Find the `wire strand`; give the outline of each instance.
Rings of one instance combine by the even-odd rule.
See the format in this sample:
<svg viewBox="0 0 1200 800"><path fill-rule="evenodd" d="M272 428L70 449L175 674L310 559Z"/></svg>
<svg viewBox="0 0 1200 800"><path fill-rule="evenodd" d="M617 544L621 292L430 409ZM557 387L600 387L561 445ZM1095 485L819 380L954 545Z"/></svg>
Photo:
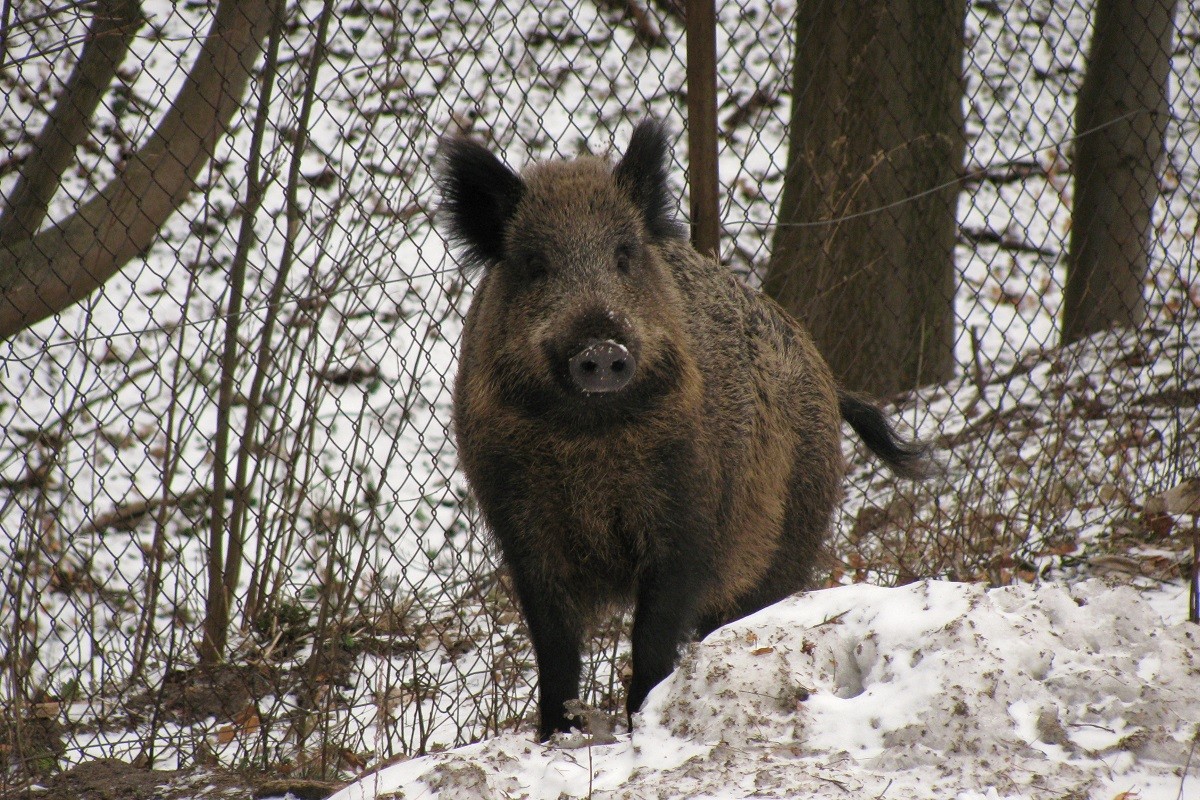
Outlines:
<svg viewBox="0 0 1200 800"><path fill-rule="evenodd" d="M745 220L745 224L760 227L816 227L836 224L884 212L953 186L982 177L995 170L1021 163L1043 151L1057 149L1138 115L1157 113L1148 109L1136 109L1118 117L1073 135L1036 148L1030 148L1008 159L960 175L952 180L905 197L885 205L826 220L786 223ZM218 314L207 318L149 326L136 330L115 332L54 343L45 343L40 352L24 356L8 355L7 360L14 363L21 363L37 359L47 349L69 347L122 338L172 332L182 329L196 328L224 321L229 314ZM457 272L457 265L444 268L363 283L326 293L322 297L331 298L372 288L379 288ZM240 313L247 316L265 312L271 307L268 303L243 309ZM311 295L290 297L281 304L280 308L311 300Z"/></svg>

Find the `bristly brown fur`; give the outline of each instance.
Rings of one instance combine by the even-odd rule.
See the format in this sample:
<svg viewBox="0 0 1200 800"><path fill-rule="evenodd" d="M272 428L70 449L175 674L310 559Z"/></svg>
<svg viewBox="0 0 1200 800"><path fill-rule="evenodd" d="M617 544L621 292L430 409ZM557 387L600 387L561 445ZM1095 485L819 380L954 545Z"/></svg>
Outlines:
<svg viewBox="0 0 1200 800"><path fill-rule="evenodd" d="M627 704L631 714L673 667L680 643L807 587L842 489L839 394L829 370L805 330L772 301L748 289L728 270L690 248L672 214L665 176L670 152L661 126L643 123L619 165L592 157L533 165L518 177L471 145L449 147L442 183L451 236L464 247L466 260L486 265L466 320L455 392L454 420L461 464L510 570L533 641L539 669L541 738L569 727L562 703L577 696L582 638L589 620L610 602L634 602L633 679ZM625 347L634 377L619 393L580 392L564 365L595 340ZM890 429L854 404L875 446L897 445Z"/></svg>

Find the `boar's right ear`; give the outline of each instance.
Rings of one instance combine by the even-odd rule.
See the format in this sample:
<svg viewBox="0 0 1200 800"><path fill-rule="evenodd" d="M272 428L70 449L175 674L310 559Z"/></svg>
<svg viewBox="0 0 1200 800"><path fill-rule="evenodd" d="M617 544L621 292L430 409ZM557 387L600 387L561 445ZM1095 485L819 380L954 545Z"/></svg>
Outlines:
<svg viewBox="0 0 1200 800"><path fill-rule="evenodd" d="M635 128L626 153L614 170L614 178L641 210L648 232L656 239L685 237L685 228L675 219L676 201L668 183L668 169L670 162L670 147L664 126L656 120L645 120Z"/></svg>
<svg viewBox="0 0 1200 800"><path fill-rule="evenodd" d="M441 209L448 215L447 230L451 242L460 248L464 268L469 269L493 264L503 259L505 229L524 192L524 182L482 145L461 137L451 137L442 141L439 147L439 184L442 197Z"/></svg>

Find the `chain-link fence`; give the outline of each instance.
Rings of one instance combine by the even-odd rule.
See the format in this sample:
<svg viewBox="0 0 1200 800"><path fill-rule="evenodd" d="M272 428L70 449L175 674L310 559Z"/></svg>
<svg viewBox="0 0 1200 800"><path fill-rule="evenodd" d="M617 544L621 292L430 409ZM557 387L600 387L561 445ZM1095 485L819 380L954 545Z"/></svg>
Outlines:
<svg viewBox="0 0 1200 800"><path fill-rule="evenodd" d="M349 774L394 758L483 737L526 718L534 675L523 627L457 470L449 416L455 352L470 292L435 224L437 138L461 130L485 141L510 164L623 147L635 121L654 114L679 136L674 156L686 165L684 3L670 0L577 0L567 3L390 2L10 1L2 8L0 148L0 303L59 312L0 343L0 523L4 588L0 603L0 785L14 785L100 755L155 765L221 763L295 774ZM935 384L898 398L900 415L938 448L948 476L918 487L894 481L866 462L851 469L849 499L835 527L831 580L1029 580L1129 556L1120 543L1147 536L1141 498L1196 469L1199 275L1194 259L1200 170L1200 20L1190 3L1131 3L1167 15L1169 33L1142 44L1166 60L1161 158L1153 164L1145 268L1136 275L1142 332L1103 334L1059 350L1073 244L1077 107L1098 12L1091 2L974 2L961 9L961 66L926 49L854 50L919 27L853 3L856 26L875 14L871 41L856 43L846 19L797 19L794 4L747 0L717 8L721 258L755 284L770 276L772 247L833 254L843 244L782 242L777 229L838 229L857 242L898 221L848 224L933 197L949 221L945 388ZM940 157L950 182L920 165L891 201L872 181L892 153L850 151L886 125L863 121L852 89L830 80L872 65L858 84L890 93L889 112L930 101L924 74L952 76L962 140ZM837 113L805 135L832 148L807 163L809 185L844 179L813 206L785 198L799 86L810 117L824 104ZM614 708L625 654L617 621L594 645L588 699ZM1182 557L1164 545L1148 564L1177 579ZM886 322L874 311L865 323L837 313L857 333ZM1088 130L1110 130L1137 109L1127 107ZM892 56L912 66L897 78L879 70ZM682 165L671 178L689 212ZM841 277L814 290L832 303ZM886 327L877 340L921 339ZM894 309L918 304L915 288Z"/></svg>

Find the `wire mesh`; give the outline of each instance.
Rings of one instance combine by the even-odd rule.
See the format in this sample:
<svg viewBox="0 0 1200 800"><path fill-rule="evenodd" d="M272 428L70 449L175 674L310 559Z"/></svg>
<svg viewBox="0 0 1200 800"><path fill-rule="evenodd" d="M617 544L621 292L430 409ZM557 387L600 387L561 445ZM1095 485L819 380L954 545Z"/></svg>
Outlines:
<svg viewBox="0 0 1200 800"><path fill-rule="evenodd" d="M40 258L49 270L33 294L114 273L78 302L0 342L0 523L4 547L0 609L0 785L20 785L94 757L162 766L220 763L302 775L351 774L396 758L477 739L528 719L535 674L521 620L456 465L450 415L455 350L471 293L435 223L437 138L453 130L484 140L511 165L622 146L636 120L654 114L679 135L675 158L685 165L684 3L667 0L574 0L564 3L357 0L285 2L14 2L1 19L0 296L15 298L21 269ZM954 234L950 383L893 397L903 418L946 454L959 501L856 467L834 534L832 580L1028 580L1087 561L1074 532L1090 521L1136 536L1140 498L1197 468L1193 327L1200 298L1196 259L1200 21L1190 3L1171 4L1166 118L1141 285L1147 337L1111 333L1059 350L1075 191L1076 109L1098 11L1092 3L987 1L965 6L960 87L965 153L943 210ZM787 171L790 113L805 76L792 74L799 46L836 60L838 37L803 30L790 3L747 0L719 5L717 26L722 259L755 285L767 277ZM220 94L187 94L194 78L222 69L225 92L237 84L232 61L205 61L209 38L236 44L230 30L246 33L252 66L223 123ZM625 657L618 618L596 638L587 677L591 702L616 708ZM1154 369L1161 390L1131 405L1088 383L1085 363ZM174 112L183 107L146 190L120 198ZM93 110L84 103L72 71L101 47L100 90ZM144 227L166 204L166 222L130 253L115 253L109 233ZM20 184L54 153L67 156L31 200L18 202ZM898 69L871 78L904 103L913 76ZM824 225L883 208L849 204L799 224ZM1031 467L1028 449L1058 448L1054 473ZM933 188L919 175L898 187L900 205ZM845 320L864 339L882 320ZM66 133L71 110L84 118L75 141ZM684 201L683 168L671 177Z"/></svg>

